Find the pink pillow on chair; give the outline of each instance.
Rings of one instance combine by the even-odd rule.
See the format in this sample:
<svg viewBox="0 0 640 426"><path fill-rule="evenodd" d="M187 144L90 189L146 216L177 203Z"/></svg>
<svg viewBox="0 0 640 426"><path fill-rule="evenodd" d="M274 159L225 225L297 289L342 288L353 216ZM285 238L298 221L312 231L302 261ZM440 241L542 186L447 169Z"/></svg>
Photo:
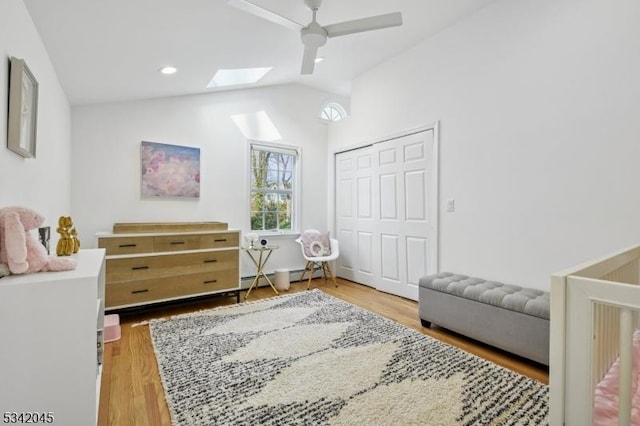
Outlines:
<svg viewBox="0 0 640 426"><path fill-rule="evenodd" d="M316 231L304 231L301 237L305 254L307 257L314 257L329 256L331 253L331 249L329 232L323 233Z"/></svg>

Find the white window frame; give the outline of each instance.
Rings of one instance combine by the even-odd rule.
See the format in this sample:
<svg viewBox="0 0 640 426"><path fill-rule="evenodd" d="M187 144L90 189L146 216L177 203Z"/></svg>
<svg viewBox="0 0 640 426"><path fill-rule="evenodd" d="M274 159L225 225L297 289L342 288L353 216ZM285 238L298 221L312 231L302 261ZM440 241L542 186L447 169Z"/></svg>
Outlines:
<svg viewBox="0 0 640 426"><path fill-rule="evenodd" d="M320 113L320 118L327 122L336 122L342 120L347 117L347 113L344 107L340 104L336 102L327 102L323 107ZM334 119L333 114L328 114L327 111L334 111L341 117L337 119ZM324 116L327 115L327 117Z"/></svg>
<svg viewBox="0 0 640 426"><path fill-rule="evenodd" d="M247 229L262 235L278 235L299 234L300 213L301 175L301 148L297 146L253 140L248 140L247 158L248 164L248 196L247 211L249 216ZM252 215L252 197L254 190L252 183L253 178L252 161L252 152L256 148L266 151L288 154L295 156L295 162L293 170L293 187L290 193L292 197L291 214L291 229L278 229L252 230L252 225L251 221ZM272 193L283 193L280 191L276 190L274 191L265 191Z"/></svg>

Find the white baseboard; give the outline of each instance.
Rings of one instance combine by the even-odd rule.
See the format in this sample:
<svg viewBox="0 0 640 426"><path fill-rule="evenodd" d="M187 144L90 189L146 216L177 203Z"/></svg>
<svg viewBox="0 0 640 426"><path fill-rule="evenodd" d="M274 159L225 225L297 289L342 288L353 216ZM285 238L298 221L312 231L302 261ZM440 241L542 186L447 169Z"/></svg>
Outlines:
<svg viewBox="0 0 640 426"><path fill-rule="evenodd" d="M250 286L255 278L255 275L251 276L241 277L241 290L247 290ZM297 282L302 274L303 270L292 270L289 272L290 276L290 283ZM313 277L316 278L323 277L322 271L319 269L315 269ZM258 287L268 286L268 283L262 277L259 282ZM271 281L275 285L274 278L275 280L275 273L269 273L265 275L267 275ZM304 278L308 280L308 275Z"/></svg>

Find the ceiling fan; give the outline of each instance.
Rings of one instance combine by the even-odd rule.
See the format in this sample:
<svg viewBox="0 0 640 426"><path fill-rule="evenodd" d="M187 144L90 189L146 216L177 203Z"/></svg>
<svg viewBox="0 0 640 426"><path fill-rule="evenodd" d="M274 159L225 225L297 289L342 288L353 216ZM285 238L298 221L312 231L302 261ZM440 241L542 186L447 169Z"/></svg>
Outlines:
<svg viewBox="0 0 640 426"><path fill-rule="evenodd" d="M323 26L316 21L316 14L322 3L322 0L303 0L312 13L312 21L305 26L276 13L255 4L247 0L228 0L229 4L239 9L275 23L300 32L302 42L304 46L304 52L301 70L301 74L313 74L318 48L326 44L327 37L336 37L361 32L402 25L402 17L400 12L384 14Z"/></svg>

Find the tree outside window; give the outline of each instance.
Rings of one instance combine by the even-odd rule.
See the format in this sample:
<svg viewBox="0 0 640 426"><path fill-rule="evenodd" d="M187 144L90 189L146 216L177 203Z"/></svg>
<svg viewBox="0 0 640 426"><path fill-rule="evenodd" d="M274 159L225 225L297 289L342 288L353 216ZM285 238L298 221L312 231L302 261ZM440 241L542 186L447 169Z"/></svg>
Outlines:
<svg viewBox="0 0 640 426"><path fill-rule="evenodd" d="M251 179L251 230L264 231L288 231L293 230L294 204L295 165L297 158L297 151L290 149L283 149L262 145L252 144L250 157Z"/></svg>

